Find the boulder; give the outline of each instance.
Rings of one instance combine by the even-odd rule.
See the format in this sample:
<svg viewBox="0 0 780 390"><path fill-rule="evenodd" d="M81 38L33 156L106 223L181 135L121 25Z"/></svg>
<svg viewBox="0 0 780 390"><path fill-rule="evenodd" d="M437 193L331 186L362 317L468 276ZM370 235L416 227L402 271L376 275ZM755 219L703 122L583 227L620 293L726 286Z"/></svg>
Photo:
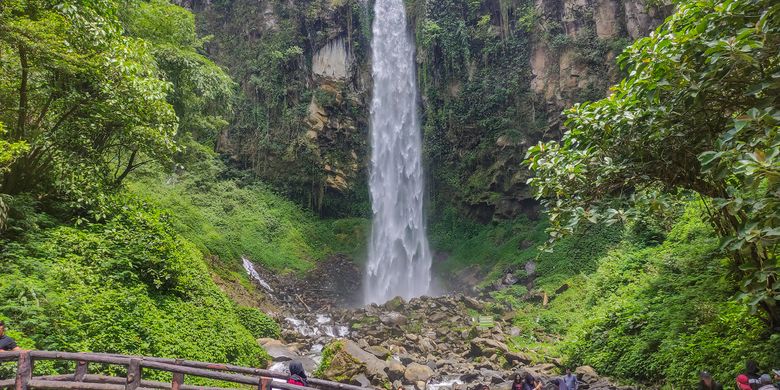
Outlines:
<svg viewBox="0 0 780 390"><path fill-rule="evenodd" d="M406 303L402 297L398 296L396 296L396 297L388 301L383 305L387 310L396 311L400 310L405 304Z"/></svg>
<svg viewBox="0 0 780 390"><path fill-rule="evenodd" d="M387 326L399 326L404 325L408 322L408 318L402 314L397 312L390 312L379 315L379 318L382 323Z"/></svg>
<svg viewBox="0 0 780 390"><path fill-rule="evenodd" d="M404 375L405 380L409 383L417 384L417 382L427 382L427 380L434 376L433 370L428 366L412 362L412 363L407 366Z"/></svg>
<svg viewBox="0 0 780 390"><path fill-rule="evenodd" d="M580 366L575 369L574 373L580 381L590 384L597 382L601 378L599 378L598 374L594 368L590 366Z"/></svg>
<svg viewBox="0 0 780 390"><path fill-rule="evenodd" d="M484 305L482 303L475 299L470 297L464 296L462 296L461 299L463 303L464 303L466 307L477 311L481 311L484 309Z"/></svg>
<svg viewBox="0 0 780 390"><path fill-rule="evenodd" d="M387 367L386 363L370 353L360 348L357 343L350 340L339 340L335 347L330 364L323 372L325 379L340 381L351 381L356 378L359 374L364 374L373 385L382 386L388 382L388 378L385 371Z"/></svg>
<svg viewBox="0 0 780 390"><path fill-rule="evenodd" d="M391 353L388 349L381 346L370 346L366 348L365 349L365 350L378 358L378 359L385 360L391 355Z"/></svg>
<svg viewBox="0 0 780 390"><path fill-rule="evenodd" d="M532 358L520 352L505 352L504 356L509 364L513 366L519 364L525 365L530 364Z"/></svg>
<svg viewBox="0 0 780 390"><path fill-rule="evenodd" d="M266 351L271 357L273 362L281 362L293 360L298 358L298 356L292 349L285 345L277 341L275 342L266 343L263 347Z"/></svg>
<svg viewBox="0 0 780 390"><path fill-rule="evenodd" d="M387 372L388 376L391 381L395 381L399 380L403 378L406 370L406 367L400 362L391 359L391 360L387 362Z"/></svg>
<svg viewBox="0 0 780 390"><path fill-rule="evenodd" d="M468 356L474 357L483 356L487 357L497 353L502 354L506 354L509 350L508 346L500 341L484 338L473 338L470 343L471 348Z"/></svg>

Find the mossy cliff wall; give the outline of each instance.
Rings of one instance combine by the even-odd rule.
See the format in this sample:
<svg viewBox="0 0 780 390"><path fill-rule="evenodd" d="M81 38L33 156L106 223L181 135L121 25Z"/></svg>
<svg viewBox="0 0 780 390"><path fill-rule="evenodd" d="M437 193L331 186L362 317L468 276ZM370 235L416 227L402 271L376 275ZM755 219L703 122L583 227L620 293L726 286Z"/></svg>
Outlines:
<svg viewBox="0 0 780 390"><path fill-rule="evenodd" d="M407 8L416 41L429 193L435 212L453 204L469 216L483 221L512 217L520 213L534 214L537 207L525 182L529 173L520 166L527 147L542 139L560 136L560 110L574 102L602 97L619 76L614 59L627 43L650 32L667 11L639 0L407 0ZM219 150L240 166L284 189L290 196L327 216L367 215L368 109L371 88L370 47L373 2L356 0L303 0L276 2L267 0L184 0L180 3L197 13L202 34L214 35L206 46L210 56L226 67L242 87L234 121L218 142Z"/></svg>

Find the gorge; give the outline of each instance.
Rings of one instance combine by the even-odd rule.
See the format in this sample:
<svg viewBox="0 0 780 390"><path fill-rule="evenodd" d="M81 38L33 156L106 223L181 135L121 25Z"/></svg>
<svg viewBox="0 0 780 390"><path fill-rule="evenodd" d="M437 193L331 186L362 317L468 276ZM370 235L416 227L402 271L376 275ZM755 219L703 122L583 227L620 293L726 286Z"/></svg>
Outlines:
<svg viewBox="0 0 780 390"><path fill-rule="evenodd" d="M0 9L0 274L0 322L23 349L86 351L215 362L284 370L290 359L302 359L308 373L354 384L422 390L470 389L481 383L505 390L514 372L533 373L549 387L566 368L575 370L584 388L694 389L704 369L725 386L753 359L763 373L780 367L780 267L777 256L780 207L779 78L780 7L770 0L655 1L629 0L86 0L72 1L4 0ZM36 375L72 374L72 368L40 362ZM0 363L0 383L16 375L13 367ZM116 367L94 367L95 374L117 372ZM148 372L152 380L169 382L163 373Z"/></svg>

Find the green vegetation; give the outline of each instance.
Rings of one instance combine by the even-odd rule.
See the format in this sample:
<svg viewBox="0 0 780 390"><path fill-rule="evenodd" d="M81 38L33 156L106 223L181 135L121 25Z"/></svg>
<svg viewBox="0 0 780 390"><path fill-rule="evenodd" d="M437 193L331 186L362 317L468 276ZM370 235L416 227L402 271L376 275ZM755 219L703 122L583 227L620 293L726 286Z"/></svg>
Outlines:
<svg viewBox="0 0 780 390"><path fill-rule="evenodd" d="M780 329L780 264L776 253L780 237L780 201L777 194L780 189L780 110L777 105L780 94L780 56L777 42L780 37L780 7L770 1L736 1L680 3L679 10L660 27L655 35L641 39L628 48L619 60L630 75L613 88L614 93L606 99L576 106L567 112L569 130L560 142L541 143L530 150L528 163L537 175L529 180L548 209L553 223L550 229L553 240L573 231L580 225L592 223L610 224L668 209L671 200L695 194L705 202L709 221L729 258L730 281L742 290L741 299L754 310L760 309L769 328Z"/></svg>
<svg viewBox="0 0 780 390"><path fill-rule="evenodd" d="M719 242L705 219L706 213L700 201L693 201L663 222L644 220L621 226L591 225L590 230L561 238L551 253L537 248L548 238L543 231L550 224L521 219L492 225L462 224L450 231L448 226L432 226L432 242L449 251L449 261L440 267L456 274L470 267L479 267L487 275L482 284L486 288L510 271L517 277L526 277L523 267L527 261L536 261L536 276L531 291L521 284L490 293L502 309L515 311L513 322L522 332L509 344L541 363L560 356L567 365L591 365L600 373L639 383L688 388L694 386L698 371L705 369L716 374L718 380L728 384L743 367L746 358L756 359L764 368L780 365L776 352L780 344L780 337L770 332L759 318L751 314L747 306L732 301L738 287L728 279L724 264L729 260L718 253ZM544 307L541 297L545 293L550 303ZM441 234L449 231L450 235L443 241Z"/></svg>
<svg viewBox="0 0 780 390"><path fill-rule="evenodd" d="M176 234L167 214L147 204L121 198L122 207L113 211L103 223L86 223L76 227L62 224L43 214L25 216L28 221L38 220L19 240L1 240L0 270L6 277L0 287L0 311L24 346L40 349L72 351L95 351L185 358L257 366L265 364L266 355L255 341L255 337L242 324L243 315L211 280L203 256L195 246ZM253 322L272 321L258 312Z"/></svg>
<svg viewBox="0 0 780 390"><path fill-rule="evenodd" d="M211 264L214 269L229 280L247 280L241 264L242 256L271 270L300 272L311 269L315 262L335 252L361 256L366 241L367 221L363 219L317 220L313 215L259 183L237 177L230 178L231 174L242 174L228 169L211 152L202 147L190 149L187 159L191 161L189 169L167 176L154 169L138 174L128 184L129 190L169 211L176 230L212 259Z"/></svg>

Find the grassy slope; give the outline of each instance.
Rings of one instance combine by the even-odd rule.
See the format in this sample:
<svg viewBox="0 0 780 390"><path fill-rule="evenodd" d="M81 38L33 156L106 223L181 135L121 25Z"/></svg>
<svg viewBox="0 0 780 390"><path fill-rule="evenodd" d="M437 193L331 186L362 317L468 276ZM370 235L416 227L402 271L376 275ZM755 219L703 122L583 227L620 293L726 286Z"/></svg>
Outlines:
<svg viewBox="0 0 780 390"><path fill-rule="evenodd" d="M137 175L129 185L131 192L158 205L170 212L175 229L193 243L211 259L210 264L220 277L250 287L241 265L241 256L246 256L254 262L279 272L304 272L312 268L316 261L337 252L360 258L364 247L367 220L363 219L320 220L294 203L276 194L267 187L257 184L242 186L242 180L224 177L228 172L224 165L207 150L197 150L198 155L188 170L172 175L152 171Z"/></svg>
<svg viewBox="0 0 780 390"><path fill-rule="evenodd" d="M439 224L432 229L434 244L451 251L450 264L454 270L483 261L492 271L492 277L498 277L506 268L517 268L532 258L538 261L536 289L547 292L551 299L547 307L517 299L526 289L514 288L493 295L502 303L516 310L514 322L522 331L522 335L513 340L514 346L540 359L561 355L569 364L591 364L600 372L631 381L687 388L694 386L697 372L703 369L712 371L718 380L729 384L748 358L756 359L765 370L780 365L780 335L768 335L760 320L749 314L746 306L732 301L735 288L724 276L726 260L716 255L718 244L709 226L702 221L700 211L692 204L664 237L633 229L601 228L565 240L551 253L541 253L533 246L544 240L543 225L521 220L486 227L462 225L444 237L440 233L448 228ZM565 283L570 288L556 295L555 291Z"/></svg>
<svg viewBox="0 0 780 390"><path fill-rule="evenodd" d="M0 241L0 273L6 276L0 282L0 318L5 319L22 346L29 348L71 351L92 351L175 357L257 366L263 365L266 355L256 342L255 337L276 333L272 322L262 329L257 328L257 318L242 321L239 308L224 295L211 280L202 254L197 247L177 234L170 224L168 215L149 205L124 199L106 222L76 226L49 219L46 224L29 230L25 235L12 241ZM42 364L40 370L51 371L52 367ZM0 376L11 374L5 369L0 369Z"/></svg>

